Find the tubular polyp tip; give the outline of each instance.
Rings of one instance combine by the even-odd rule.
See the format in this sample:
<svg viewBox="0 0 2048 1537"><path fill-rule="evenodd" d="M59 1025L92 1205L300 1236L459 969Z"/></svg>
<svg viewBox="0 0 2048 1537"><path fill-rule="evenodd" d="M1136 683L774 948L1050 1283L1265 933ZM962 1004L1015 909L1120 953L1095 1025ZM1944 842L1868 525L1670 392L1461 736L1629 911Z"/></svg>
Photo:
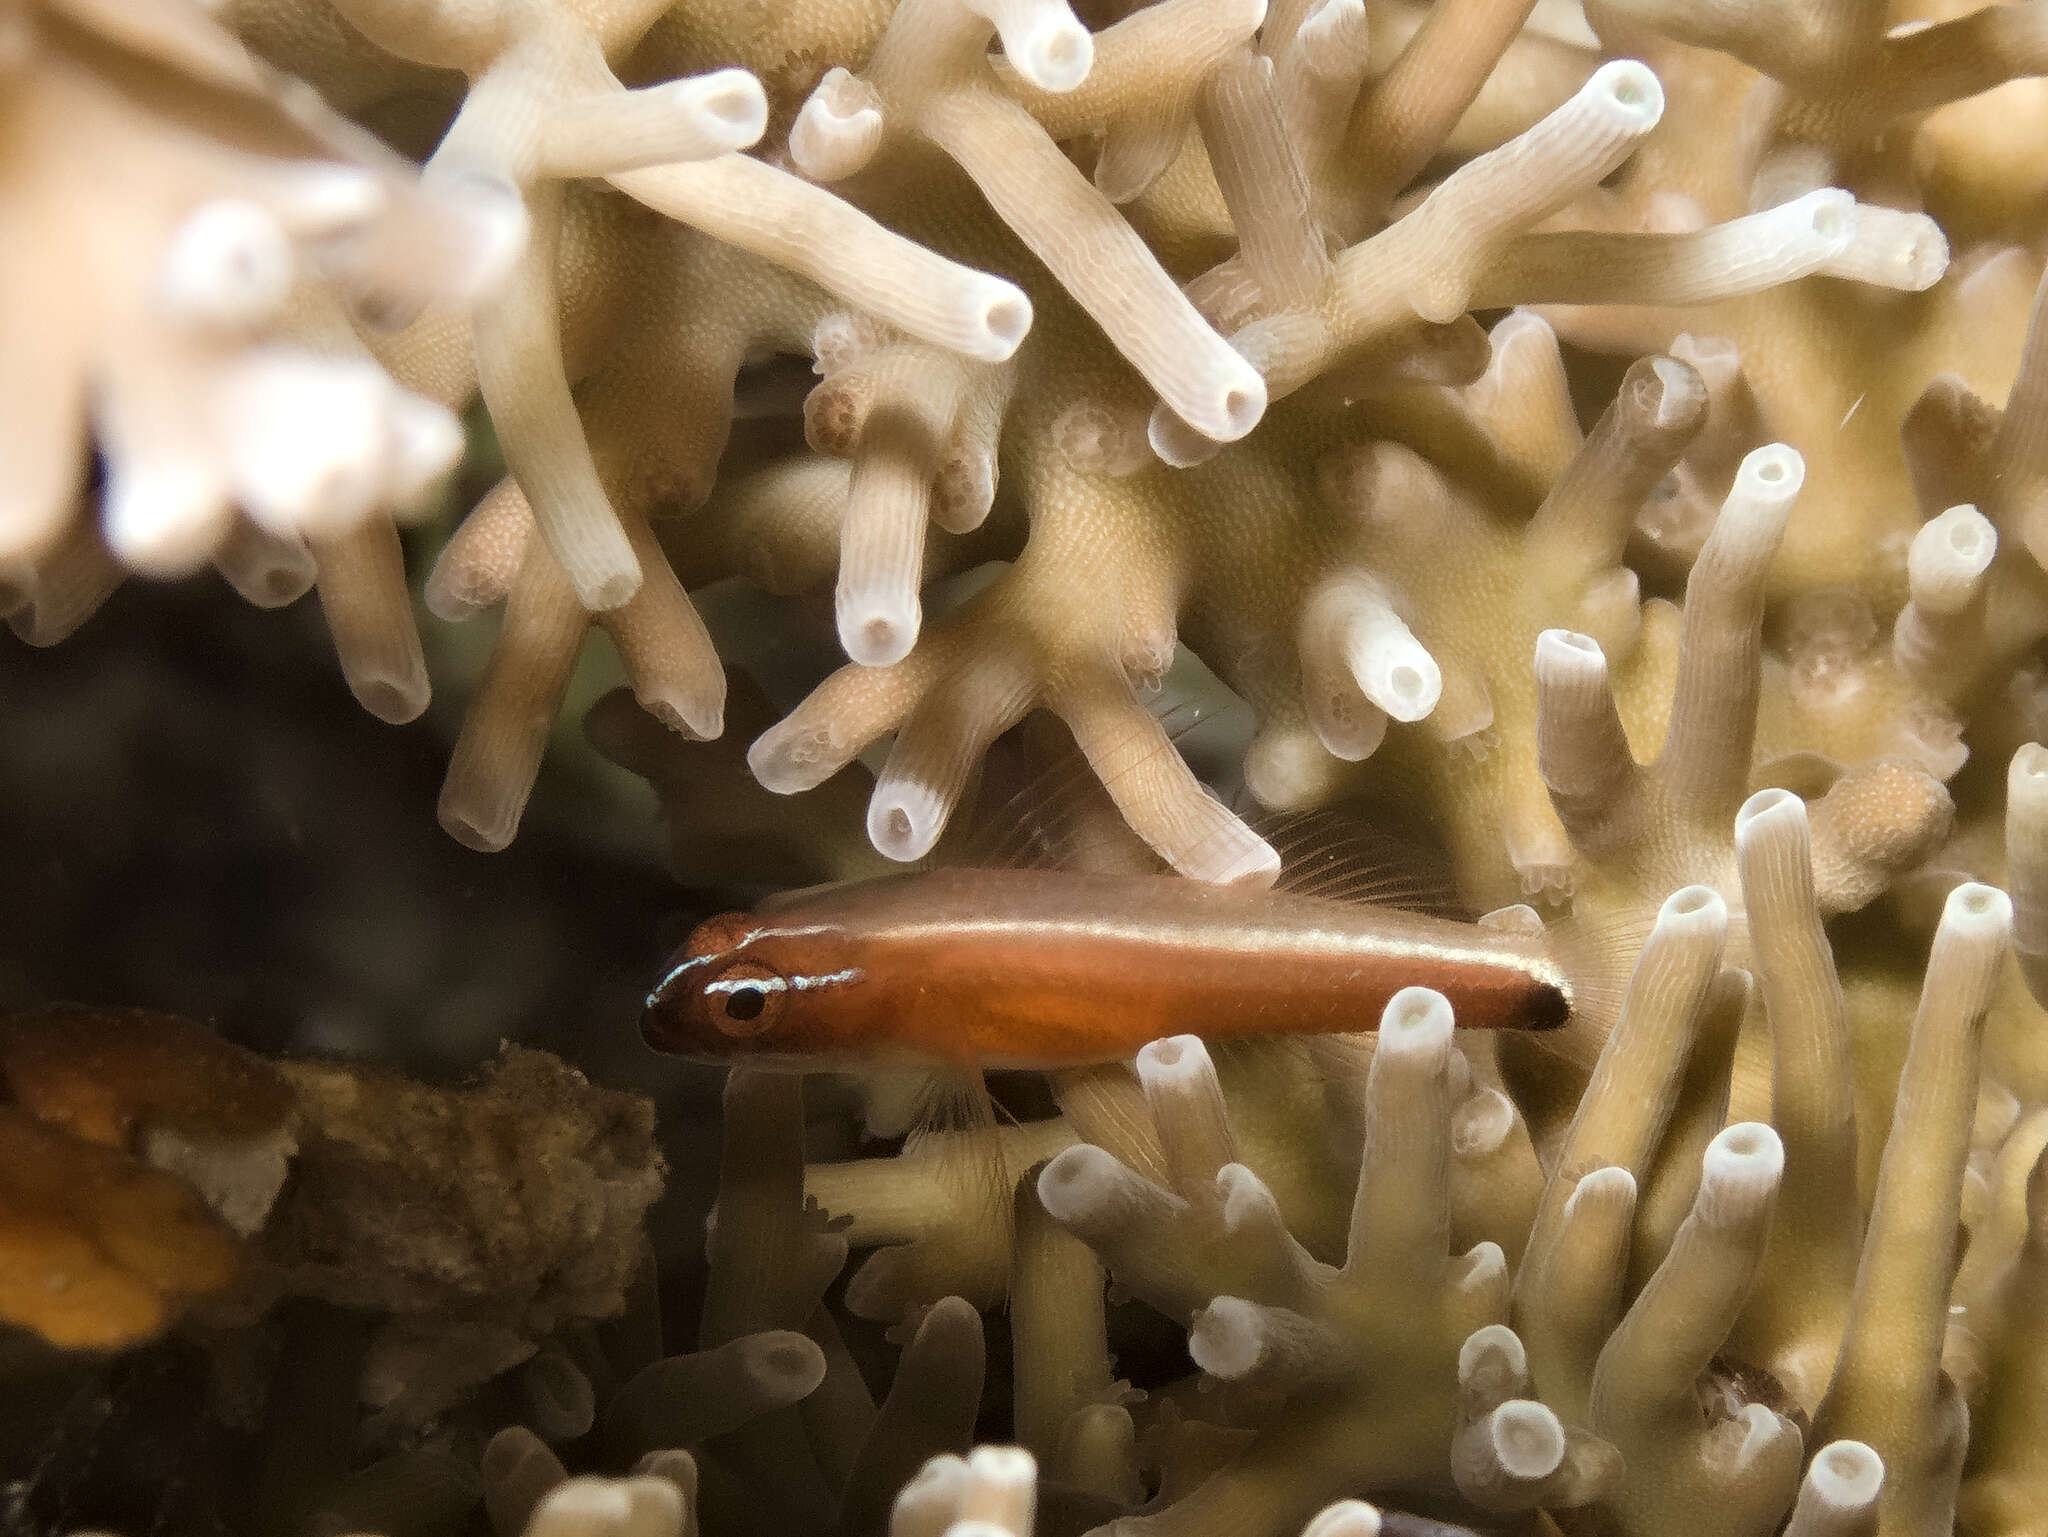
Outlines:
<svg viewBox="0 0 2048 1537"><path fill-rule="evenodd" d="M1448 1048L1453 1027L1453 1011L1448 999L1441 993L1429 988L1410 986L1395 993L1384 1008L1380 1025L1380 1050L1424 1053Z"/></svg>
<svg viewBox="0 0 2048 1537"><path fill-rule="evenodd" d="M2008 779L2008 793L2010 797L2026 797L2029 801L2048 805L2048 747L2032 742L2020 746L2011 760Z"/></svg>
<svg viewBox="0 0 2048 1537"><path fill-rule="evenodd" d="M1611 61L1597 70L1582 89L1583 94L1596 95L1610 110L1640 131L1646 132L1660 120L1664 105L1664 93L1656 74L1640 61L1624 59Z"/></svg>
<svg viewBox="0 0 2048 1537"><path fill-rule="evenodd" d="M814 788L829 778L845 762L817 732L784 722L762 734L747 750L748 766L758 782L773 794L791 794Z"/></svg>
<svg viewBox="0 0 2048 1537"><path fill-rule="evenodd" d="M1883 1488L1885 1473L1884 1461L1873 1448L1859 1441L1838 1440L1823 1447L1815 1453L1806 1475L1806 1486L1815 1496L1833 1508L1853 1510L1866 1508L1876 1501Z"/></svg>
<svg viewBox="0 0 2048 1537"><path fill-rule="evenodd" d="M1737 812L1735 820L1735 835L1738 851L1742 851L1758 837L1766 835L1771 829L1790 823L1806 824L1807 816L1805 803L1799 796L1788 790L1774 787L1759 791L1748 798Z"/></svg>
<svg viewBox="0 0 2048 1537"><path fill-rule="evenodd" d="M1209 1055L1199 1036L1178 1035L1152 1041L1140 1049L1136 1057L1136 1069L1142 1080L1181 1081L1201 1077L1212 1071Z"/></svg>
<svg viewBox="0 0 2048 1537"><path fill-rule="evenodd" d="M1254 1304L1234 1297L1221 1296L1193 1317L1189 1338L1189 1352L1196 1365L1212 1376L1228 1380L1242 1378L1257 1367L1264 1354L1263 1330Z"/></svg>
<svg viewBox="0 0 2048 1537"><path fill-rule="evenodd" d="M908 779L885 779L871 797L867 819L868 833L876 850L899 863L917 860L932 848L946 825L950 804L930 786Z"/></svg>
<svg viewBox="0 0 2048 1537"><path fill-rule="evenodd" d="M1770 507L1787 507L1802 487L1805 470L1804 458L1796 450L1787 444L1773 443L1753 450L1741 461L1731 499L1740 494Z"/></svg>
<svg viewBox="0 0 2048 1537"><path fill-rule="evenodd" d="M1726 901L1713 888L1703 885L1691 885L1672 893L1659 908L1655 928L1668 931L1703 931L1725 934L1728 918Z"/></svg>
<svg viewBox="0 0 2048 1537"><path fill-rule="evenodd" d="M1485 1373L1498 1373L1518 1379L1527 1369L1526 1352L1518 1335L1506 1324L1491 1324L1474 1331L1462 1344L1459 1355L1458 1374L1462 1383Z"/></svg>
<svg viewBox="0 0 2048 1537"><path fill-rule="evenodd" d="M1083 1144L1065 1150L1050 1160L1040 1172L1037 1187L1040 1202L1055 1221L1070 1222L1081 1218L1097 1207L1124 1172L1114 1156L1099 1147Z"/></svg>
<svg viewBox="0 0 2048 1537"><path fill-rule="evenodd" d="M1063 94L1077 88L1091 71L1094 57L1093 41L1088 31L1072 18L1048 15L1031 27L1012 56L1012 62L1026 79L1042 90Z"/></svg>
<svg viewBox="0 0 2048 1537"><path fill-rule="evenodd" d="M1726 1128L1710 1142L1702 1159L1701 1183L1695 1210L1721 1222L1741 1221L1767 1203L1774 1194L1783 1171L1784 1155L1782 1140L1771 1126L1758 1122L1743 1122Z"/></svg>
<svg viewBox="0 0 2048 1537"><path fill-rule="evenodd" d="M1518 1480L1531 1481L1547 1477L1561 1466L1566 1448L1566 1434L1555 1413L1540 1403L1530 1400L1513 1400L1498 1407L1489 1418L1489 1441L1500 1469Z"/></svg>
<svg viewBox="0 0 2048 1537"><path fill-rule="evenodd" d="M1689 426L1706 411L1709 399L1705 381L1694 367L1678 358L1659 355L1646 360L1656 386L1656 394L1647 417L1652 425L1665 432Z"/></svg>
<svg viewBox="0 0 2048 1537"><path fill-rule="evenodd" d="M1996 528L1973 506L1962 504L1948 509L1924 525L1914 537L1908 551L1909 590L1915 603L1939 613L1954 613L1965 607L1978 592L1981 580L1997 551Z"/></svg>
<svg viewBox="0 0 2048 1537"><path fill-rule="evenodd" d="M1945 903L1941 920L1941 928L1973 934L1988 934L2009 929L2012 921L2012 902L2003 890L1978 882L1965 882L1952 890Z"/></svg>
<svg viewBox="0 0 2048 1537"><path fill-rule="evenodd" d="M979 311L977 329L987 337L986 345L978 348L974 355L985 361L996 362L1008 360L1032 326L1033 312L1029 299L1021 290L1006 282L992 279L985 291L975 296Z"/></svg>
<svg viewBox="0 0 2048 1537"><path fill-rule="evenodd" d="M838 628L843 648L851 661L870 667L887 667L907 657L917 638L921 616L915 594L871 593L844 594L838 605Z"/></svg>
<svg viewBox="0 0 2048 1537"><path fill-rule="evenodd" d="M1316 1516L1302 1533L1300 1537L1380 1537L1382 1522L1378 1509L1361 1500L1346 1500L1328 1507Z"/></svg>
<svg viewBox="0 0 2048 1537"><path fill-rule="evenodd" d="M717 127L721 141L736 149L750 146L758 140L767 126L768 108L765 93L757 77L742 68L726 68L692 81L676 82L676 92L709 127Z"/></svg>
<svg viewBox="0 0 2048 1537"><path fill-rule="evenodd" d="M1584 1204L1612 1202L1633 1204L1637 1189L1635 1177L1628 1169L1617 1166L1605 1166L1591 1171L1580 1178L1565 1203L1566 1216L1572 1215Z"/></svg>
<svg viewBox="0 0 2048 1537"><path fill-rule="evenodd" d="M1556 679L1604 676L1607 670L1607 662L1600 644L1590 636L1562 629L1549 629L1540 633L1537 639L1534 660L1540 679L1548 676Z"/></svg>

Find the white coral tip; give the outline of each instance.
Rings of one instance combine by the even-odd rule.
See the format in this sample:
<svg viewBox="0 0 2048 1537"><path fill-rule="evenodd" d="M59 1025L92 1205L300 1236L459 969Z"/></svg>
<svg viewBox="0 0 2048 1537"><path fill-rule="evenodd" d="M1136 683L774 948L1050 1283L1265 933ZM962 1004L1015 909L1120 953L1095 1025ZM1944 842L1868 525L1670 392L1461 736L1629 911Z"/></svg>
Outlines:
<svg viewBox="0 0 2048 1537"><path fill-rule="evenodd" d="M1739 851L1745 850L1759 837L1768 835L1771 829L1794 821L1803 825L1807 819L1804 801L1796 794L1786 789L1774 787L1759 791L1748 798L1738 810L1734 826L1736 844Z"/></svg>
<svg viewBox="0 0 2048 1537"><path fill-rule="evenodd" d="M1710 1224L1721 1226L1746 1221L1774 1198L1783 1171L1784 1149L1777 1131L1763 1122L1743 1122L1727 1127L1710 1142L1703 1157L1701 1181L1694 1211Z"/></svg>
<svg viewBox="0 0 2048 1537"><path fill-rule="evenodd" d="M202 204L184 218L169 239L157 270L157 293L167 312L182 323L230 331L250 330L273 317L290 291L295 265L289 237L269 211L256 202L240 198L218 198Z"/></svg>
<svg viewBox="0 0 2048 1537"><path fill-rule="evenodd" d="M1997 551L1997 530L1976 507L1964 504L1953 506L1923 525L1912 541L1908 552L1908 577L1912 603L1934 615L1958 614L1972 602Z"/></svg>
<svg viewBox="0 0 2048 1537"><path fill-rule="evenodd" d="M1499 1469L1516 1480L1533 1481L1546 1478L1561 1466L1566 1448L1565 1430L1554 1412L1542 1404L1531 1400L1511 1400L1494 1410L1488 1423L1488 1442Z"/></svg>
<svg viewBox="0 0 2048 1537"><path fill-rule="evenodd" d="M1140 1081L1149 1089L1170 1092L1187 1092L1214 1079L1214 1068L1207 1048L1198 1036L1184 1034L1151 1041L1137 1052L1134 1065Z"/></svg>
<svg viewBox="0 0 2048 1537"><path fill-rule="evenodd" d="M1154 453L1162 463L1174 468L1192 468L1215 456L1221 449L1221 443L1196 431L1162 401L1152 411L1147 424L1147 440Z"/></svg>
<svg viewBox="0 0 2048 1537"><path fill-rule="evenodd" d="M728 150L744 149L757 142L767 127L768 107L764 90L758 79L745 68L724 68L696 77L673 81L662 87L678 111L705 140Z"/></svg>
<svg viewBox="0 0 2048 1537"><path fill-rule="evenodd" d="M1604 653L1598 641L1588 635L1562 629L1547 629L1538 634L1534 664L1539 681L1549 678L1558 681L1586 679L1593 680L1604 679L1607 669Z"/></svg>
<svg viewBox="0 0 2048 1537"><path fill-rule="evenodd" d="M1951 890L1944 906L1940 924L1943 929L1973 937L1996 938L2011 928L2013 913L2012 902L2003 890L1977 882L1965 882Z"/></svg>
<svg viewBox="0 0 2048 1537"><path fill-rule="evenodd" d="M1079 1144L1056 1155L1041 1170L1037 1184L1038 1197L1048 1214L1061 1224L1072 1224L1111 1207L1128 1184L1131 1176L1112 1154L1090 1144Z"/></svg>
<svg viewBox="0 0 2048 1537"><path fill-rule="evenodd" d="M1636 60L1622 59L1611 61L1595 71L1580 91L1580 97L1596 101L1622 126L1635 132L1646 133L1661 119L1665 101L1660 81L1648 66Z"/></svg>
<svg viewBox="0 0 2048 1537"><path fill-rule="evenodd" d="M1885 1466L1878 1452L1863 1442L1847 1439L1830 1442L1815 1453L1806 1474L1799 1503L1817 1502L1826 1510L1848 1512L1867 1510L1876 1503L1885 1483Z"/></svg>
<svg viewBox="0 0 2048 1537"><path fill-rule="evenodd" d="M1528 1370L1526 1350L1517 1334L1505 1323L1484 1326L1470 1334L1461 1345L1458 1362L1458 1377L1461 1385L1474 1386L1490 1383L1500 1386L1502 1390L1494 1395L1497 1399L1519 1387L1526 1381Z"/></svg>
<svg viewBox="0 0 2048 1537"><path fill-rule="evenodd" d="M1028 296L1018 287L1002 279L982 275L980 281L968 286L967 295L975 342L968 355L990 362L1004 362L1012 355L1030 329L1033 321L1033 310Z"/></svg>
<svg viewBox="0 0 2048 1537"><path fill-rule="evenodd" d="M1352 657L1353 670L1362 691L1393 720L1410 722L1425 718L1435 707L1442 693L1442 676L1435 659L1404 627L1386 626L1368 644L1357 648Z"/></svg>
<svg viewBox="0 0 2048 1537"><path fill-rule="evenodd" d="M1064 0L968 0L969 7L995 24L1009 62L1023 79L1045 92L1062 93L1075 89L1087 76L1093 65L1093 39Z"/></svg>
<svg viewBox="0 0 2048 1537"><path fill-rule="evenodd" d="M1731 502L1740 497L1770 508L1788 507L1803 485L1805 466L1803 456L1788 444L1774 443L1752 450L1741 462L1729 498Z"/></svg>
<svg viewBox="0 0 2048 1537"><path fill-rule="evenodd" d="M1223 1380L1241 1380L1258 1366L1265 1353L1266 1331L1257 1305L1235 1297L1219 1296L1192 1317L1188 1345L1190 1357L1205 1373Z"/></svg>
<svg viewBox="0 0 2048 1537"><path fill-rule="evenodd" d="M1409 986L1395 993L1383 1010L1379 1033L1379 1051L1418 1054L1448 1050L1452 1035L1453 1013L1449 1000L1440 992L1425 987Z"/></svg>
<svg viewBox="0 0 2048 1537"><path fill-rule="evenodd" d="M241 359L223 382L216 406L219 429L228 445L235 492L254 522L275 533L334 534L352 527L378 504L384 491L393 441L388 410L396 392L380 369L368 360L332 359L275 350Z"/></svg>
<svg viewBox="0 0 2048 1537"><path fill-rule="evenodd" d="M1301 1537L1380 1537L1382 1526L1379 1510L1367 1503L1356 1499L1341 1501L1326 1508L1317 1515L1301 1533Z"/></svg>
<svg viewBox="0 0 2048 1537"><path fill-rule="evenodd" d="M226 488L213 464L199 457L160 457L138 464L111 463L103 503L103 533L109 549L125 567L144 575L169 578L191 574L208 556L228 531L229 513Z"/></svg>
<svg viewBox="0 0 2048 1537"><path fill-rule="evenodd" d="M1670 895L1660 907L1655 922L1656 928L1666 934L1704 932L1717 937L1726 933L1728 918L1727 902L1711 887L1698 884L1682 888Z"/></svg>
<svg viewBox="0 0 2048 1537"><path fill-rule="evenodd" d="M1093 38L1074 18L1049 17L1017 39L1014 46L1006 38L1005 51L1022 76L1041 89L1056 93L1068 92L1080 85L1093 67Z"/></svg>
<svg viewBox="0 0 2048 1537"><path fill-rule="evenodd" d="M878 583L874 588L841 593L837 607L838 632L846 654L853 662L870 667L884 667L903 660L915 644L922 619L916 595L896 583Z"/></svg>
<svg viewBox="0 0 2048 1537"><path fill-rule="evenodd" d="M836 66L826 72L800 110L789 134L788 153L798 169L813 180L829 183L853 175L866 166L880 146L886 126L881 99L873 88L843 67Z"/></svg>
<svg viewBox="0 0 2048 1537"><path fill-rule="evenodd" d="M934 787L909 777L890 778L886 774L871 796L867 816L867 828L872 845L887 858L903 862L915 861L930 851L944 828L953 805L950 797L943 797Z"/></svg>
<svg viewBox="0 0 2048 1537"><path fill-rule="evenodd" d="M1218 885L1242 884L1258 888L1269 887L1278 876L1281 864L1280 854L1269 843L1233 817L1234 826L1226 836L1211 840L1202 857L1185 861L1181 866L1183 874Z"/></svg>

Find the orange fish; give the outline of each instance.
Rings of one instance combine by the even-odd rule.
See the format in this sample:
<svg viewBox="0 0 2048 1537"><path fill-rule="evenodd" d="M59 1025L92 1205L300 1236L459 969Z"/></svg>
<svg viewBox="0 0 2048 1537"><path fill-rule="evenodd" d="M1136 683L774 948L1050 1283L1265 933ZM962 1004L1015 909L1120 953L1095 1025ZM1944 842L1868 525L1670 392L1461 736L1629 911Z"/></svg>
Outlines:
<svg viewBox="0 0 2048 1537"><path fill-rule="evenodd" d="M784 897L756 912L723 913L697 926L647 999L642 1034L656 1049L701 1060L801 1070L897 1065L1049 1069L1127 1060L1149 1041L1182 1032L1222 1040L1373 1030L1388 999L1406 985L1430 986L1449 997L1461 1026L1546 1031L1564 1026L1574 1007L1573 987L1548 935L1499 929L1296 892L1212 885L1164 874L1107 875L1036 869L949 868L818 888Z"/></svg>

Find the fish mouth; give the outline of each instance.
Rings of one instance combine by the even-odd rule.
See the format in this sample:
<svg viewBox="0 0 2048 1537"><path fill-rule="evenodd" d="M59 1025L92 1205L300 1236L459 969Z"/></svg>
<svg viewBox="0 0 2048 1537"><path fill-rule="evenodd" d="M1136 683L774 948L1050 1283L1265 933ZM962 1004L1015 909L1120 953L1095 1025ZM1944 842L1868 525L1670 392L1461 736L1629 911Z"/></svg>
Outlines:
<svg viewBox="0 0 2048 1537"><path fill-rule="evenodd" d="M690 1012L697 999L693 990L685 986L673 986L678 977L672 971L646 995L639 1019L639 1033L646 1046L666 1056L709 1062L728 1060L708 1053L698 1045L703 1032L691 1028Z"/></svg>
<svg viewBox="0 0 2048 1537"><path fill-rule="evenodd" d="M672 1056L688 1056L687 1052L672 1044L670 1031L659 1016L669 1003L658 989L647 996L639 1021L639 1032L644 1043L653 1050Z"/></svg>

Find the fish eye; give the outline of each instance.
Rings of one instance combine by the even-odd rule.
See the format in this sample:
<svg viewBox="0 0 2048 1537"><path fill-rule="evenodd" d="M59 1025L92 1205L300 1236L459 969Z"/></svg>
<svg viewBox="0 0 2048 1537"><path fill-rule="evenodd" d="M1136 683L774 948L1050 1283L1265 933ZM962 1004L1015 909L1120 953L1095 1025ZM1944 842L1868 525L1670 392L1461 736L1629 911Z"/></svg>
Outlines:
<svg viewBox="0 0 2048 1537"><path fill-rule="evenodd" d="M752 961L737 961L704 984L704 998L713 1023L721 1033L736 1037L750 1036L770 1028L779 1016L787 987L786 979L772 969Z"/></svg>

